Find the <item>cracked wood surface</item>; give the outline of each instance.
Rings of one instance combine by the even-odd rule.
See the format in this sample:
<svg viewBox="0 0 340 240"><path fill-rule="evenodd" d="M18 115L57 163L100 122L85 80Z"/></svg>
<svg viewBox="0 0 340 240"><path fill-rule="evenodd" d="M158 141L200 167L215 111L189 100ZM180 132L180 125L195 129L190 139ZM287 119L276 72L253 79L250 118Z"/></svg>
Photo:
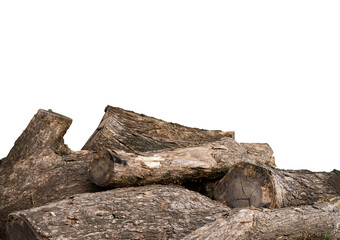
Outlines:
<svg viewBox="0 0 340 240"><path fill-rule="evenodd" d="M200 180L207 180L221 178L226 173L228 169L237 163L242 162L258 163L258 164L271 166L273 163L270 156L272 152L268 145L254 144L247 146L247 149L232 139L224 137L218 141L202 144L198 146L159 151L145 152L141 155L127 152L119 150L115 151L100 151L102 157L92 159L89 168L89 173L91 181L100 186L113 188L118 187L135 186L153 184L179 183ZM252 153L257 152L261 153L259 159L254 155L250 158L248 152L252 148ZM263 157L263 152L267 153L268 157ZM256 146L261 146L260 150L256 150Z"/></svg>
<svg viewBox="0 0 340 240"><path fill-rule="evenodd" d="M328 239L340 239L340 197L333 198L322 203L316 203L312 205L304 205L304 206L275 209L264 209L260 211L249 209L239 209L231 211L223 217L211 223L207 224L186 236L183 240L250 240L303 240L307 239L311 240Z"/></svg>
<svg viewBox="0 0 340 240"><path fill-rule="evenodd" d="M0 161L0 239L3 239L5 234L5 224L8 213L19 210L39 206L52 201L60 200L76 193L91 192L100 189L88 180L88 174L87 170L90 160L95 154L87 151L72 152L64 143L63 137L72 122L70 118L58 114L51 111L39 110L32 119L25 130L17 140L6 158Z"/></svg>
<svg viewBox="0 0 340 240"><path fill-rule="evenodd" d="M98 127L84 146L83 149L95 151L99 151L103 149L118 150L140 154L144 152L187 147L191 147L208 142L213 142L225 137L229 137L234 139L234 132L224 132L217 130L206 130L184 126L174 123L168 122L141 114L115 107L107 106L105 109L105 113Z"/></svg>
<svg viewBox="0 0 340 240"><path fill-rule="evenodd" d="M226 204L231 207L248 207L252 206L257 207L280 207L295 206L308 204L312 204L322 199L329 198L340 195L340 172L336 170L329 172L313 172L306 170L285 170L261 166L257 166L249 163L241 163L232 167L228 172L217 184L214 190L214 199Z"/></svg>
<svg viewBox="0 0 340 240"><path fill-rule="evenodd" d="M229 208L200 194L181 187L172 186L153 185L141 187L121 188L103 192L79 194L69 199L39 207L10 214L7 226L8 240L20 239L24 240L39 239L122 239L180 239L206 224L215 220L228 212Z"/></svg>

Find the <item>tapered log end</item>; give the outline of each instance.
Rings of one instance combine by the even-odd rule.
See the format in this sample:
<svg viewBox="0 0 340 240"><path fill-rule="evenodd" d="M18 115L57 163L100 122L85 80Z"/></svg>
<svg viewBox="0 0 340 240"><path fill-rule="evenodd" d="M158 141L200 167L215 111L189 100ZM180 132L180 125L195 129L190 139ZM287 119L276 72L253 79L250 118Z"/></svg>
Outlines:
<svg viewBox="0 0 340 240"><path fill-rule="evenodd" d="M274 199L273 184L271 180L270 176L266 169L252 164L246 163L240 163L231 168L228 172L219 182L216 186L214 193L214 198L219 201L231 207L238 208L244 208L253 206L258 208L265 207L274 207Z"/></svg>
<svg viewBox="0 0 340 240"><path fill-rule="evenodd" d="M45 110L39 109L30 122L26 128L16 141L13 147L10 151L5 160L5 162L14 162L18 159L22 159L32 154L40 151L45 148L49 148L57 153L66 154L70 152L70 149L64 143L63 137L72 123L72 119L62 115L54 112L51 110Z"/></svg>
<svg viewBox="0 0 340 240"><path fill-rule="evenodd" d="M88 169L90 177L90 180L94 183L99 186L104 187L108 185L112 175L114 167L114 161L110 155L109 151L105 150L102 150L96 154L90 164Z"/></svg>
<svg viewBox="0 0 340 240"><path fill-rule="evenodd" d="M34 231L28 223L22 218L16 215L10 215L7 222L6 231L7 239L10 240L36 240L38 239Z"/></svg>

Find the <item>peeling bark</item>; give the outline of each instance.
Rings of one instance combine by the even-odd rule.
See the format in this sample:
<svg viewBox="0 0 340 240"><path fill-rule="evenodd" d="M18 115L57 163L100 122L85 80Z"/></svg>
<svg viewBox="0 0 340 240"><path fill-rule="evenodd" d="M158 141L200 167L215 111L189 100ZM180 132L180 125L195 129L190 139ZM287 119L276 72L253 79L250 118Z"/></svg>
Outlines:
<svg viewBox="0 0 340 240"><path fill-rule="evenodd" d="M144 152L142 156L134 153L128 153L124 151L101 151L101 157L93 159L90 164L89 171L91 181L100 186L113 188L115 187L138 186L142 185L190 182L198 180L207 180L221 178L227 171L231 167L237 163L242 162L249 162L272 166L273 164L273 159L269 157L259 158L255 156L250 157L246 149L231 138L224 138L218 141L204 144L195 147L179 148L171 150Z"/></svg>
<svg viewBox="0 0 340 240"><path fill-rule="evenodd" d="M118 150L123 150L126 152L141 154L140 153L165 149L172 149L186 147L191 147L202 144L219 140L224 137L229 137L234 139L234 132L224 132L216 130L206 130L195 128L186 127L175 123L168 122L141 114L115 107L107 106L105 109L105 114L98 127L82 149L86 150L99 151L103 149Z"/></svg>
<svg viewBox="0 0 340 240"><path fill-rule="evenodd" d="M195 192L180 187L154 185L145 187L122 188L109 191L89 194L79 194L69 199L39 207L10 214L7 226L7 235L9 240L20 239L24 240L41 239L135 239L180 239L207 223L212 222L228 212L229 208Z"/></svg>
<svg viewBox="0 0 340 240"><path fill-rule="evenodd" d="M329 201L304 206L275 209L264 209L260 211L248 209L238 209L230 212L222 218L207 224L188 235L182 240L216 240L220 239L227 240L246 240L250 239L255 240L293 239L300 240L307 239L311 240L315 239L340 239L340 202L339 198L334 198Z"/></svg>
<svg viewBox="0 0 340 240"><path fill-rule="evenodd" d="M340 195L340 172L336 170L329 172L313 172L306 170L285 170L255 165L247 163L240 163L231 168L228 172L218 183L214 191L214 199L224 203L231 207L268 207L272 208L276 207L280 208L290 206L295 206L308 204L312 204L322 199L329 198Z"/></svg>
<svg viewBox="0 0 340 240"><path fill-rule="evenodd" d="M91 192L100 189L88 180L88 174L87 169L90 161L96 154L85 151L73 152L64 144L63 137L70 125L72 121L71 119L51 111L39 110L32 119L25 130L17 140L7 156L0 163L0 240L5 236L5 223L7 219L7 215L11 212L23 209L39 206L52 201L60 200L76 193Z"/></svg>

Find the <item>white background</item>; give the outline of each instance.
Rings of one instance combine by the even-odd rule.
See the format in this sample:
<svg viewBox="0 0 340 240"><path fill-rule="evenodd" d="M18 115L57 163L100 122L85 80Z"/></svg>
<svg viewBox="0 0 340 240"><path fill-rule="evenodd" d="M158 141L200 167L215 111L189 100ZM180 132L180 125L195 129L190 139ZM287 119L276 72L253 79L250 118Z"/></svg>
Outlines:
<svg viewBox="0 0 340 240"><path fill-rule="evenodd" d="M0 157L5 157L16 140L39 108L50 109L72 118L74 122L65 137L65 142L74 150L79 150L97 127L107 105L117 106L188 126L210 129L234 130L238 142L268 142L273 149L278 167L292 169L308 169L316 171L329 171L340 168L340 117L339 113L340 45L340 1L289 1L188 1L182 0L160 1L69 1L11 1L0 1L0 69L1 91Z"/></svg>

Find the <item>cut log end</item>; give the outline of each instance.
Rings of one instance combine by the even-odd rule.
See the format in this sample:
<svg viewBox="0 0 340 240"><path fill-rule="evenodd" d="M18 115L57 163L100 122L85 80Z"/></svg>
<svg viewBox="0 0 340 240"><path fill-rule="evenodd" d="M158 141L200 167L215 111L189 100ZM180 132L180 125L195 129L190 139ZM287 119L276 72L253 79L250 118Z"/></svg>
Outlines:
<svg viewBox="0 0 340 240"><path fill-rule="evenodd" d="M214 198L219 201L231 207L238 208L257 207L272 207L274 200L273 185L271 181L268 173L265 169L252 164L246 163L241 163L230 169L226 175L221 180L217 185L214 191Z"/></svg>
<svg viewBox="0 0 340 240"><path fill-rule="evenodd" d="M37 239L33 229L31 227L28 223L21 218L16 216L10 216L7 225L7 236L8 240L18 240L16 239L25 240L35 240Z"/></svg>
<svg viewBox="0 0 340 240"><path fill-rule="evenodd" d="M114 162L110 156L109 152L105 150L103 150L96 154L94 158L91 162L89 166L90 180L97 185L103 187L107 185L107 182L111 179L111 175L115 172L113 171L114 167Z"/></svg>

